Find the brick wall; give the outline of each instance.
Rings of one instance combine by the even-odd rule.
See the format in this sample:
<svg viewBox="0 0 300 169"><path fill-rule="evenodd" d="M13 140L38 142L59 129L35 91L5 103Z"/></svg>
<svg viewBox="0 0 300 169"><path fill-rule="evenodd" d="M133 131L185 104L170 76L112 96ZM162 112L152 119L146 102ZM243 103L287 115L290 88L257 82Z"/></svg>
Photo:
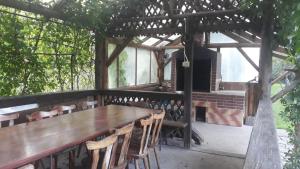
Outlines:
<svg viewBox="0 0 300 169"><path fill-rule="evenodd" d="M220 94L212 93L195 93L194 91L193 96L192 121L195 121L196 117L196 108L199 107L205 107L206 109L206 122L208 123L233 126L240 127L243 125L244 113L245 100L245 96L229 95Z"/></svg>

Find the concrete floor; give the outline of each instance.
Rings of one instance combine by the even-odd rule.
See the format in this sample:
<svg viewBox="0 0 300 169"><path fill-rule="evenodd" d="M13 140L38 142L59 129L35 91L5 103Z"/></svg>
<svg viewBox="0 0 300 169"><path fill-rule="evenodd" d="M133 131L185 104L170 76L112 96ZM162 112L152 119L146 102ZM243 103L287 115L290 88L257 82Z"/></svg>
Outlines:
<svg viewBox="0 0 300 169"><path fill-rule="evenodd" d="M160 153L160 161L162 169L242 169L243 167L245 154L246 154L252 129L253 128L249 126L237 127L232 127L228 126L218 125L197 122L193 123L193 127L197 129L201 133L204 138L204 142L201 146L193 144L191 150L187 150L182 148L178 148L178 145L182 146L182 140L176 140L176 138L168 140L168 145L177 144L177 147L164 145L162 147L162 151L158 153ZM64 169L68 169L68 158L67 154L59 156L59 168ZM84 169L83 165L83 159L86 159L86 153L83 151L80 158L76 159L76 168L80 169ZM152 151L151 156L151 168L153 169L157 168L154 159L154 155ZM45 163L48 163L49 159L44 159ZM140 166L143 166L143 162L140 160ZM130 168L135 168L131 163Z"/></svg>
<svg viewBox="0 0 300 169"><path fill-rule="evenodd" d="M194 122L192 125L202 135L204 139L204 142L201 146L193 144L192 149L197 151L206 152L224 155L243 158L245 157L247 151L252 130L251 126L236 127L220 125L211 124L198 122Z"/></svg>
<svg viewBox="0 0 300 169"><path fill-rule="evenodd" d="M160 159L161 167L163 169L243 169L244 159L232 157L218 155L199 152L197 151L181 149L180 148L164 146L162 150L159 155ZM152 162L151 163L151 168L157 169L155 168L157 168L154 162L154 156L152 153L150 157Z"/></svg>
<svg viewBox="0 0 300 169"><path fill-rule="evenodd" d="M243 169L244 159L240 158L225 156L200 152L171 146L162 146L162 150L158 152L160 161L161 169ZM68 169L68 160L67 155L60 155L59 160L58 169ZM76 169L88 169L88 167L84 167L82 159L86 158L86 153L82 153L80 158L76 160ZM157 166L155 162L155 158L153 152L151 152L150 157L151 169L157 169ZM43 160L47 168L49 167L49 157ZM141 169L144 169L142 159L139 162ZM134 169L134 165L130 164L128 169Z"/></svg>

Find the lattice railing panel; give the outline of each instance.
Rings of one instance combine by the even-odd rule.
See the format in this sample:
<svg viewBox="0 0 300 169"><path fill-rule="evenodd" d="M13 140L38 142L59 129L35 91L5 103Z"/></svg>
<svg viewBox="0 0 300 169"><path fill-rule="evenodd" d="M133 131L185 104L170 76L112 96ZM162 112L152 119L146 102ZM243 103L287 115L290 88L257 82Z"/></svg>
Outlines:
<svg viewBox="0 0 300 169"><path fill-rule="evenodd" d="M149 96L148 94L144 96L134 96L134 92L131 93L127 94L125 94L129 96L124 96L124 94L119 95L115 93L107 94L102 95L104 102L105 105L113 104L118 105L123 105L130 106L133 102L134 104L141 103L142 107L154 109L164 109L166 112L166 119L170 120L179 121L177 120L184 121L184 104L182 99L174 98L163 98L161 99L154 95L153 97Z"/></svg>

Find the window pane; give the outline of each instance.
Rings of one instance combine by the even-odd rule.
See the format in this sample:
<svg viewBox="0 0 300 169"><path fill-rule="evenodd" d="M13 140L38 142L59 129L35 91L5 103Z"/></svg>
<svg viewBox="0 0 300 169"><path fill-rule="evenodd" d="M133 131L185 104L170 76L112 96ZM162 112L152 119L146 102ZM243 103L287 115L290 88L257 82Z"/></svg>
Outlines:
<svg viewBox="0 0 300 169"><path fill-rule="evenodd" d="M117 66L116 68L117 64L117 60L116 58L110 66L109 65L108 72L108 88L117 88Z"/></svg>
<svg viewBox="0 0 300 169"><path fill-rule="evenodd" d="M136 53L136 49L131 47L126 47L120 55L119 58L119 86L122 87L126 86L135 85L135 63Z"/></svg>
<svg viewBox="0 0 300 169"><path fill-rule="evenodd" d="M236 48L221 48L222 65L221 67L222 81L229 82L247 82L254 79L254 78L258 76L258 72L242 55ZM259 48L250 48L246 50L245 51L252 60L257 64L258 64L259 60Z"/></svg>
<svg viewBox="0 0 300 169"><path fill-rule="evenodd" d="M153 52L151 52L151 83L157 83L158 81L158 66L156 58Z"/></svg>
<svg viewBox="0 0 300 169"><path fill-rule="evenodd" d="M108 88L117 88L117 80L116 82L117 76L117 59L115 59L112 64L108 67ZM108 57L109 57L115 48L117 46L114 44L108 44Z"/></svg>
<svg viewBox="0 0 300 169"><path fill-rule="evenodd" d="M145 84L149 83L150 79L150 51L148 50L142 49L138 49L137 52L137 84Z"/></svg>
<svg viewBox="0 0 300 169"><path fill-rule="evenodd" d="M167 64L164 68L164 80L171 80L171 62Z"/></svg>

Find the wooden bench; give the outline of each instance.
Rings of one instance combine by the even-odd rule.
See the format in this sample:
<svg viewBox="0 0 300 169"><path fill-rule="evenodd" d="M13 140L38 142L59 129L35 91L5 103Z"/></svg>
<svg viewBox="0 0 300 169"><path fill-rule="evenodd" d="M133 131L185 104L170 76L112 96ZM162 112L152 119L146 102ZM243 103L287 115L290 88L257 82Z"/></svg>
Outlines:
<svg viewBox="0 0 300 169"><path fill-rule="evenodd" d="M184 136L183 137L183 132L181 132L182 130L183 129L187 127L188 123L181 121L165 120L164 119L162 126L163 124L163 128L168 128L172 130L167 130L163 129L162 136L165 143L168 144L167 142L167 138L170 137L172 138L178 136L178 135L183 138Z"/></svg>
<svg viewBox="0 0 300 169"><path fill-rule="evenodd" d="M164 140L167 145L167 137L171 137L171 138L176 136L177 135L183 135L179 131L187 127L188 123L182 121L164 120L163 122L163 126L166 127L172 128L174 129L164 135ZM204 142L204 139L202 135L197 130L192 127L192 139L196 142L194 143L199 145Z"/></svg>

